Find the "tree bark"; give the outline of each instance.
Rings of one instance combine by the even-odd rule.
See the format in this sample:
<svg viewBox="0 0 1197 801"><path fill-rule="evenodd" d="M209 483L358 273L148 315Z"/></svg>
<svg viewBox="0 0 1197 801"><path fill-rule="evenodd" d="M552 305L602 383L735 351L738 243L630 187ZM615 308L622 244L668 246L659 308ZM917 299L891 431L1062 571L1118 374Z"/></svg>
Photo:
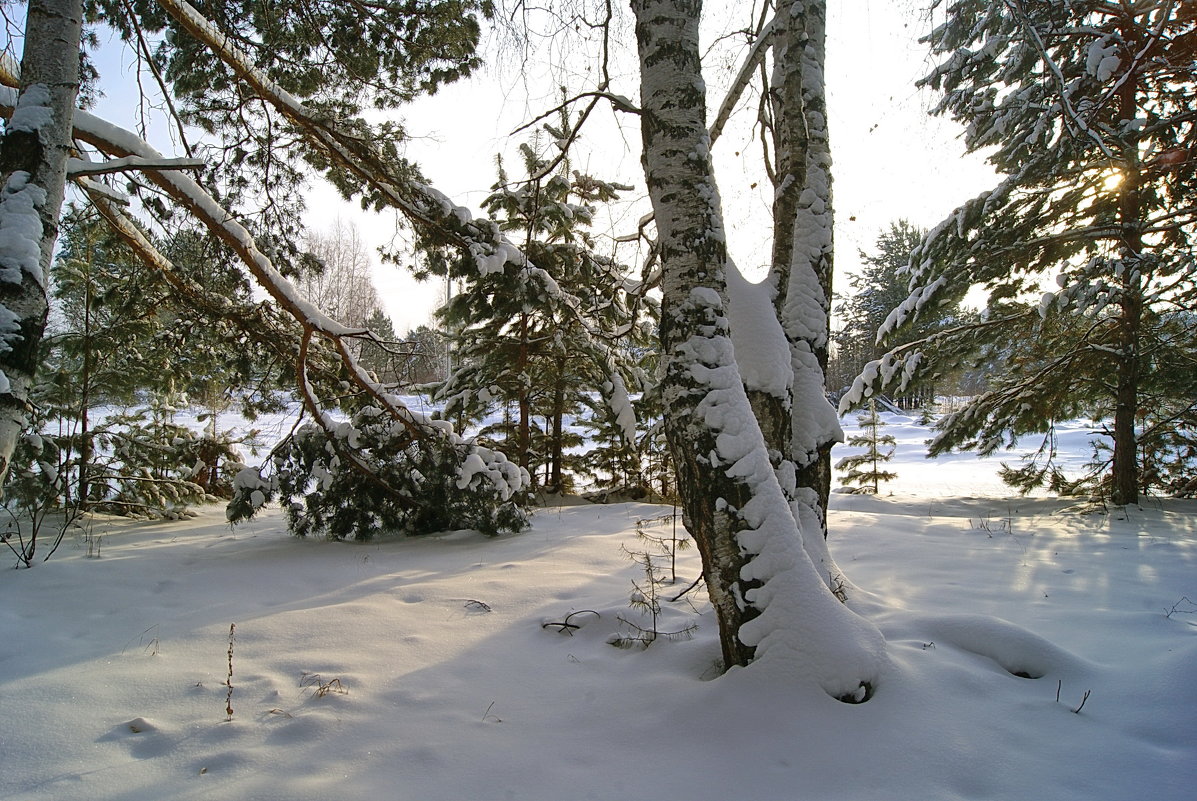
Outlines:
<svg viewBox="0 0 1197 801"><path fill-rule="evenodd" d="M740 577L747 559L736 539L737 530L744 525L734 512L749 500L746 486L730 480L719 466L717 432L703 421L705 401L715 387L701 379L706 371L735 371L724 311L726 248L710 160L698 40L701 0L637 0L631 4L636 15L641 68L643 163L656 218L663 269L662 286L661 344L665 367L662 381L666 435L675 464L686 525L701 552L708 591L719 620L724 666L747 665L755 650L739 638L739 627L757 612L742 601L752 585Z"/></svg>
<svg viewBox="0 0 1197 801"><path fill-rule="evenodd" d="M685 523L701 552L708 591L717 616L725 668L775 656L787 675L798 674L816 680L831 695L848 700L863 700L878 669L884 642L877 630L845 608L833 595L804 549L803 535L768 456L764 437L750 406L732 346L726 310L727 271L734 269L728 258L719 198L712 169L698 41L701 0L633 0L641 73L643 165L655 216L662 267L662 388L666 434L674 460Z"/></svg>
<svg viewBox="0 0 1197 801"><path fill-rule="evenodd" d="M776 310L784 307L794 243L794 225L806 179L806 128L803 110L802 74L799 55L805 35L806 14L803 4L797 3L779 9L770 27L774 57L769 89L773 158L774 197L772 206L773 232L770 273L767 280ZM771 460L781 474L790 473L790 487L783 480L783 489L793 496L793 461L791 452L793 408L793 378L791 374L786 392L782 393L753 385L751 381L746 385L748 397L762 430Z"/></svg>
<svg viewBox="0 0 1197 801"><path fill-rule="evenodd" d="M1120 310L1117 323L1119 352L1116 368L1111 500L1115 505L1138 504L1139 472L1136 429L1136 412L1139 405L1140 341L1143 307L1143 274L1146 268L1143 256L1142 206L1140 193L1142 181L1138 136L1131 134L1123 147L1122 180L1119 186L1118 210L1121 233L1120 240L1123 269L1120 278ZM1125 77L1117 92L1120 120L1133 120L1137 117L1139 80L1132 65L1132 72ZM1133 53L1138 49L1138 26L1131 15L1122 26L1128 52Z"/></svg>
<svg viewBox="0 0 1197 801"><path fill-rule="evenodd" d="M828 535L826 517L831 485L831 448L843 438L836 414L826 398L826 373L830 339L829 314L832 300L833 240L831 157L826 105L825 72L826 0L795 1L791 24L779 44L777 63L785 72L785 80L798 85L781 96L792 107L781 110L781 126L791 152L786 163L779 162L778 176L783 166L800 189L787 218L775 217L775 229L787 246L774 254L773 271L778 290L776 305L791 351L794 378L789 455L795 466L796 499L810 507L824 538ZM796 108L792 95L801 95Z"/></svg>
<svg viewBox="0 0 1197 801"><path fill-rule="evenodd" d="M773 244L769 279L775 310L790 352L791 382L786 398L749 386L749 396L788 496L807 507L807 515L826 537L826 513L831 481L830 450L843 436L835 413L825 397L825 374L828 355L832 265L830 152L827 131L824 80L825 5L824 1L784 3L771 26L774 54L769 91L769 103L774 159Z"/></svg>
<svg viewBox="0 0 1197 801"><path fill-rule="evenodd" d="M4 347L0 351L0 486L6 476L18 438L29 422L30 395L37 368L48 308L46 281L58 232L58 220L65 189L65 176L75 102L79 85L79 65L82 22L82 0L31 0L27 9L19 103L0 145L0 171L5 185L0 200L0 225L4 230L6 250L0 269L0 329Z"/></svg>
<svg viewBox="0 0 1197 801"><path fill-rule="evenodd" d="M550 465L548 484L550 491L564 493L564 412L566 397L566 381L565 377L567 366L565 357L557 358L553 391L552 410L549 441L550 445L549 461Z"/></svg>

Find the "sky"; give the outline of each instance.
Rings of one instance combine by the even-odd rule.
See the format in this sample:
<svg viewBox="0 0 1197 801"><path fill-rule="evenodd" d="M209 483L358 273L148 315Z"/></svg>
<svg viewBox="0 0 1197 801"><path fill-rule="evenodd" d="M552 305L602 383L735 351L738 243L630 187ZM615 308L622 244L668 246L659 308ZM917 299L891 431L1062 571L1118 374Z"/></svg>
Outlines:
<svg viewBox="0 0 1197 801"><path fill-rule="evenodd" d="M860 264L858 251L870 250L880 232L901 217L923 227L934 226L962 202L997 183L993 173L978 156L965 156L955 123L927 115L935 96L913 85L932 67L926 47L916 41L930 29L916 2L866 0L829 0L827 81L835 199L837 287L846 288L846 275ZM511 135L511 131L556 103L551 82L493 56L481 75L416 102L403 117L412 140L407 151L435 186L475 212L495 179L494 154L511 152L528 134ZM753 108L738 112L739 125L732 125L714 149L730 245L742 271L759 276L767 250L769 195L749 189L760 150L749 129ZM596 171L596 177L632 185L630 208L616 210L615 235L634 232L636 220L648 210L638 151L636 120L623 117L621 132L612 121L614 113L602 108L591 118L599 132L586 134L583 143L597 149L581 156L580 168ZM418 284L394 267L377 266L375 282L399 333L429 320L434 306L444 298L444 285ZM364 214L325 187L313 193L312 224L339 214L352 220L372 245L387 244L394 236L394 214ZM588 62L575 54L554 52L534 58L555 61L559 75L584 75ZM745 12L734 4L710 11L712 31L726 22L743 28ZM636 97L636 76L627 65L616 76L613 92ZM730 66L718 62L708 79L712 106L720 101L715 92Z"/></svg>
<svg viewBox="0 0 1197 801"><path fill-rule="evenodd" d="M918 0L828 0L827 82L834 179L837 288L847 287L846 276L859 265L859 250L871 248L879 233L900 217L926 228L935 225L965 200L997 182L979 157L964 155L955 124L927 115L935 97L913 84L932 67L926 48L916 40L931 28ZM416 101L401 114L410 137L405 151L437 188L476 212L495 179L495 154L511 156L530 133L512 131L558 102L556 85L565 81L573 88L591 87L595 60L571 44L554 41L521 59L510 43L488 46L486 66L474 77ZM751 131L753 108L742 108L713 150L723 201L730 248L739 266L750 277L762 275L767 252L769 196L758 167L760 148ZM418 284L400 267L383 264L374 249L394 242L398 221L395 212L365 213L354 203L341 200L331 186L314 176L307 224L325 231L338 216L355 224L372 250L375 284L399 334L428 322L446 290L442 284ZM589 122L574 166L603 179L633 186L622 204L612 209L607 232L616 235L634 232L636 221L649 210L639 159L637 120L600 106ZM132 127L136 85L127 74L121 79L121 54L108 47L99 60L105 94L94 111L116 123ZM614 92L634 98L637 92L634 52L625 12L612 67ZM707 2L704 36L748 25L750 14L743 3ZM739 65L727 52L712 51L708 79L710 106L722 101L721 89ZM151 123L150 142L165 152L172 152L168 125L160 118ZM633 263L636 253L619 253Z"/></svg>

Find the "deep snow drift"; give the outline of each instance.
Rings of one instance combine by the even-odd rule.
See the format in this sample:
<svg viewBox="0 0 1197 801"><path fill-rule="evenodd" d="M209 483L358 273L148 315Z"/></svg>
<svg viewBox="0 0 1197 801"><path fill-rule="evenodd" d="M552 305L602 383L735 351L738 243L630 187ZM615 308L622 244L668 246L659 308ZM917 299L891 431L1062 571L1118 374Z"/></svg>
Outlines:
<svg viewBox="0 0 1197 801"><path fill-rule="evenodd" d="M965 456L927 464L920 459L925 430L892 415L886 417L899 441L893 496L835 495L831 523L833 554L855 584L873 594L856 602L887 637L889 663L871 702L842 705L798 679L748 668L718 678L715 625L701 592L662 606L661 631L698 626L692 639L619 650L606 640L648 620L627 602L642 572L621 550L653 549L636 538L637 526L666 537L665 507L631 504L557 507L537 510L530 531L491 540L470 531L364 544L294 540L276 512L230 531L218 507L184 523L97 520L44 565L0 572L0 799L400 799L413 801L625 799L629 797L877 800L948 799L1187 801L1197 783L1197 603L1197 502L1151 501L1124 514L1078 515L1057 498L1005 499L992 462ZM672 597L697 575L694 549L679 553L679 581L660 590ZM230 624L235 624L229 698Z"/></svg>

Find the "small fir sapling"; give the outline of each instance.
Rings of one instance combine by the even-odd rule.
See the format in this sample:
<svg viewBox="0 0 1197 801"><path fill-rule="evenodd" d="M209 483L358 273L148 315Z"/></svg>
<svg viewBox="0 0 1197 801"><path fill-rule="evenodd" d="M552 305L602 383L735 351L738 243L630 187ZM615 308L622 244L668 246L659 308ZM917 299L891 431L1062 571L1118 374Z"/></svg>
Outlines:
<svg viewBox="0 0 1197 801"><path fill-rule="evenodd" d="M445 418L478 422L500 413L501 420L480 429L479 441L511 452L536 483L555 493L569 488L570 448L582 443L563 423L580 411L589 391L599 389L609 398L607 386L620 383L628 350L616 344L636 338L647 301L629 294L625 279L628 269L600 251L596 236L589 230L599 206L615 199L622 187L573 171L548 142L561 140L553 126L542 126L552 139L539 135L520 147L526 179L514 181L499 162L499 179L483 205L496 227L517 242L528 260L511 261L481 270L432 248L420 276L450 276L461 283L460 290L437 314L444 327L453 333L454 371L434 388ZM560 128L567 128L569 120L563 117Z"/></svg>
<svg viewBox="0 0 1197 801"><path fill-rule="evenodd" d="M643 570L643 580L633 580L633 590L629 599L629 606L648 616L648 626L642 625L622 615L618 616L618 621L629 629L630 633L614 633L608 639L608 643L618 648L629 648L637 646L647 647L660 638L671 640L691 639L698 626L689 624L676 631L661 631L660 620L663 610L660 592L662 586L673 582L665 577L665 571L654 562L652 554L646 551L630 551L623 547L626 555ZM660 538L648 538L653 542L664 543Z"/></svg>
<svg viewBox="0 0 1197 801"><path fill-rule="evenodd" d="M896 449L896 441L891 434L881 434L880 429L886 425L878 414L874 401L870 400L868 406L857 417L860 433L848 437L846 445L865 449L862 453L846 456L836 464L836 469L846 471L844 481L848 484L859 484L850 492L878 494L881 482L892 480L897 477L896 473L883 470L882 465L891 459Z"/></svg>

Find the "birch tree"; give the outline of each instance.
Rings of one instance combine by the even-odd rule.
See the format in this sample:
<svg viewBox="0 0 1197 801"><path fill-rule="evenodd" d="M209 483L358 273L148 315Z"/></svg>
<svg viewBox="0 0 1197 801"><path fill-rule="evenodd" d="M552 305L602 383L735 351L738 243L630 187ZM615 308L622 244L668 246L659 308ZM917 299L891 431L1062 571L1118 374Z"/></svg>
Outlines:
<svg viewBox="0 0 1197 801"><path fill-rule="evenodd" d="M773 250L770 280L774 293L774 304L788 343L793 379L786 439L779 440L795 469L795 499L807 509L826 537L826 514L831 482L830 450L843 436L836 413L826 399L825 377L830 343L829 321L833 268L833 218L831 160L824 73L826 29L826 0L811 2L778 4L779 34L775 50L771 99L774 136L774 167Z"/></svg>
<svg viewBox="0 0 1197 801"><path fill-rule="evenodd" d="M381 302L370 276L370 254L355 225L341 218L336 218L327 230L308 233L304 243L309 253L320 265L315 269L306 271L296 283L298 289L309 300L341 322L354 327L366 327L366 322L372 315L381 310Z"/></svg>
<svg viewBox="0 0 1197 801"><path fill-rule="evenodd" d="M79 89L79 46L82 22L82 0L33 0L27 9L19 95L0 144L0 178L4 183L0 195L0 482L7 472L18 438L29 421L29 397L37 367L39 344L45 329L48 306L46 281L58 232L58 219L65 191L66 169L76 97Z"/></svg>
<svg viewBox="0 0 1197 801"><path fill-rule="evenodd" d="M727 104L709 130L697 35L702 6L698 0L635 0L634 9L640 66L644 171L656 219L661 276L665 427L675 459L685 515L703 554L705 576L719 622L725 666L753 664L786 680L811 684L846 702L866 699L884 666L884 642L878 631L842 601L852 589L826 553L818 499L802 498L797 473L835 432L825 408L810 399L822 381L818 350L825 345L827 289L820 277L829 249L825 187L802 191L779 217L779 229L795 234L791 251L804 251L804 261L780 258L771 292L745 291L733 308L738 319L759 318L762 327L738 326L729 317L728 294L744 287L728 255L709 149ZM490 220L480 220L426 184L389 142L345 108L317 103L313 86L288 58L276 61L229 16L210 21L183 0L159 0L157 7L170 18L171 37L189 36L191 58L207 66L204 80L189 84L191 103L230 97L236 104L211 110L232 115L266 110L302 143L303 156L368 204L394 206L435 246L458 249L467 264L484 274L509 266L537 282L545 273ZM298 385L335 452L376 481L382 473L322 411L312 383L309 359L321 343L339 358L349 378L387 416L386 431L406 430L399 447L436 433L374 383L349 352L346 341L362 333L331 319L295 293L265 247L199 183L167 166L143 141L81 113L75 131L108 161L142 168L145 183L194 216L230 249L299 328ZM769 363L753 354L782 355L781 407L792 417L778 428L789 441L765 439L745 390ZM779 39L762 34L741 74L754 75L763 53L777 41L789 42L787 56L777 61L777 82L795 92L792 70L822 56L809 42L819 20L803 20ZM474 450L464 457L461 482L488 485L504 501L524 485L509 463ZM163 262L94 182L86 186L97 204L153 264ZM807 182L813 166L826 170L826 157L812 147L790 159L778 188L790 189L789 173ZM795 137L819 125L814 98L797 113L792 101L778 101ZM764 29L777 30L802 17L804 3L784 3ZM273 489L248 478L241 482L243 506L256 504ZM309 508L300 524L336 518L330 507ZM302 444L294 463L314 458L322 471L332 464ZM558 300L564 309L581 309L581 300L562 290ZM607 91L605 73L601 96L626 111L631 103ZM103 7L128 23L128 5L115 3ZM362 516L352 535L369 535L371 522ZM422 520L421 510L399 508L398 517ZM798 95L816 90L814 79L799 84ZM743 346L738 353L730 335L735 327ZM148 15L161 30L165 16Z"/></svg>
<svg viewBox="0 0 1197 801"><path fill-rule="evenodd" d="M822 532L803 527L786 497L770 459L764 437L747 397L730 335L726 301L729 276L735 269L728 255L718 191L713 177L698 37L702 5L698 0L637 0L632 4L640 62L643 165L655 216L662 269L662 309L661 330L666 431L675 460L686 523L701 552L709 594L719 619L724 660L728 666L767 661L814 682L841 700L865 700L883 661L883 640L878 631L837 599L804 546ZM777 326L768 326L756 344L763 350L789 349Z"/></svg>

